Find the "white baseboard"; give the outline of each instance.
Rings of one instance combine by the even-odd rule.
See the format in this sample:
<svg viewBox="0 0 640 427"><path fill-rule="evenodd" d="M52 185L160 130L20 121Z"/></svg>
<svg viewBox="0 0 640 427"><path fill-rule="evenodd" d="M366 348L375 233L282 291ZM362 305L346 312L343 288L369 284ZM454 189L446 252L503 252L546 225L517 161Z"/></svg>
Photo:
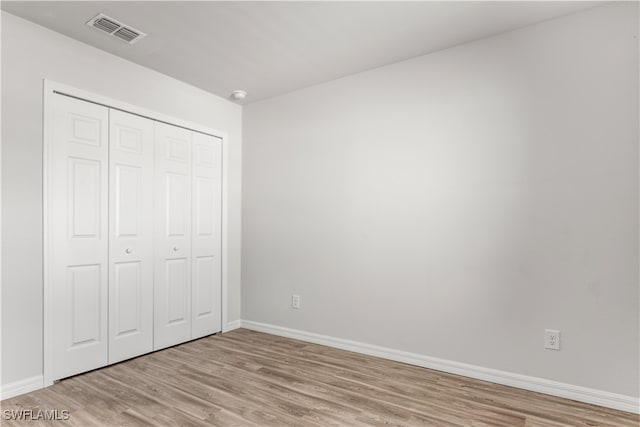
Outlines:
<svg viewBox="0 0 640 427"><path fill-rule="evenodd" d="M224 327L222 332L228 332L235 329L241 328L242 324L242 321L238 319L238 320L227 322L226 326Z"/></svg>
<svg viewBox="0 0 640 427"><path fill-rule="evenodd" d="M252 330L319 344L392 360L441 371L551 395L620 410L632 413L640 413L640 399L629 396L518 374L512 373L421 355L344 339L246 320L238 320L227 323L224 333L241 327ZM43 388L43 376L41 375L3 385L0 390L0 400L6 399Z"/></svg>
<svg viewBox="0 0 640 427"><path fill-rule="evenodd" d="M242 327L251 330L300 340L383 358L449 373L532 391L634 413L640 413L640 399L624 395L524 375L501 371L427 356L368 344L329 336L246 320L242 320Z"/></svg>
<svg viewBox="0 0 640 427"><path fill-rule="evenodd" d="M29 378L2 385L0 392L0 400L6 399L43 388L43 377L44 376L40 375Z"/></svg>

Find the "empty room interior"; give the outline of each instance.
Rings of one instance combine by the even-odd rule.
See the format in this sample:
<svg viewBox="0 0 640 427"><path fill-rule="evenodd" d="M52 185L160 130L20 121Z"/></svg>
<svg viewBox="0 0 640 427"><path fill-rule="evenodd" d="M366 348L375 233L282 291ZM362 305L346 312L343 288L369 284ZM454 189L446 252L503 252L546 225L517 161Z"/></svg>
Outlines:
<svg viewBox="0 0 640 427"><path fill-rule="evenodd" d="M8 426L640 426L640 6L633 1L1 1L1 201L0 424Z"/></svg>

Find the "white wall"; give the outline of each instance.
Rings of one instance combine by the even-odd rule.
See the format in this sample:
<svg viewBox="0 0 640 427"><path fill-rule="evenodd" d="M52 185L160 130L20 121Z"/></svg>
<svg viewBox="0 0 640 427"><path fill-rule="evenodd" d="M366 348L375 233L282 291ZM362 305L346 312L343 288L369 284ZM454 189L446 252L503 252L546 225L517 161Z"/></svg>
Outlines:
<svg viewBox="0 0 640 427"><path fill-rule="evenodd" d="M2 17L2 211L2 385L42 375L42 303L42 87L44 78L49 79L175 117L227 132L229 139L229 321L238 320L240 315L240 253L241 107L225 100L166 76L116 57L3 12Z"/></svg>
<svg viewBox="0 0 640 427"><path fill-rule="evenodd" d="M638 4L617 2L513 32L391 65L246 106L243 112L243 189L242 318L246 319L630 396L639 397L639 343ZM552 327L562 331L562 349L558 352L543 349L543 329ZM290 309L290 296L301 294L302 310Z"/></svg>

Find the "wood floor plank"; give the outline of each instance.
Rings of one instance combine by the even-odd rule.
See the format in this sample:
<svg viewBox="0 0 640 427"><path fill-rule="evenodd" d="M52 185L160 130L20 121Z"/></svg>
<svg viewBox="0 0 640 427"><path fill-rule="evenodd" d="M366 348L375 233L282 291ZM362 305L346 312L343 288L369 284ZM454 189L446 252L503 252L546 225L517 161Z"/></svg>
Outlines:
<svg viewBox="0 0 640 427"><path fill-rule="evenodd" d="M284 389L279 391L289 395L289 399L306 395L312 398L316 406L322 401L327 402L331 399L346 402L356 402L350 407L354 408L363 407L361 400L362 388L369 385L363 384L335 384L331 377L327 377L324 373L314 376L312 367L307 366L304 370L279 369L279 363L277 359L262 358L263 366L256 368L256 375L271 383L271 387L279 387L279 384L292 384L296 389ZM434 423L453 425L461 425L462 418L456 419L451 411L443 412L445 414L436 415L437 407L433 407L428 413L413 410L406 405L406 396L386 395L384 390L373 390L369 390L379 394L375 398L371 397L372 404L385 403L389 408L390 413L385 414L387 421L400 417L391 413L396 409L400 407L402 415L399 420L404 424L408 422L407 417L413 415L423 420L428 418ZM239 363L247 367L245 360L256 356L246 353L236 353L225 363L232 364ZM322 398L313 387L319 385L330 395ZM401 403L390 402L397 397L401 399ZM180 360L190 359L186 354L181 356ZM515 425L511 419L507 425ZM372 419L366 424L371 425ZM368 413L372 411L365 407ZM346 408L339 409L344 412ZM197 362L191 359L192 363ZM351 387L343 387L347 385Z"/></svg>
<svg viewBox="0 0 640 427"><path fill-rule="evenodd" d="M535 427L590 426L635 427L640 426L640 416L632 414L458 376L305 342L244 330L237 330L229 333L208 337L64 380L48 388L0 402L3 410L68 410L71 418L65 421L2 420L2 426L179 426L192 427L215 426L307 426L312 427L341 426L414 426Z"/></svg>

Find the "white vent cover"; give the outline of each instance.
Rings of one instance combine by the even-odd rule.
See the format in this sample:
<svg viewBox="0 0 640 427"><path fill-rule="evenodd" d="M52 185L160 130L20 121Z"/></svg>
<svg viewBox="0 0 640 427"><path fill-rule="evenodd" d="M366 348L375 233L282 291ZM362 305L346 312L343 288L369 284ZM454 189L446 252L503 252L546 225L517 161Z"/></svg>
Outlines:
<svg viewBox="0 0 640 427"><path fill-rule="evenodd" d="M146 36L146 34L138 30L124 24L110 17L100 13L89 21L87 25L110 35L129 44L133 44Z"/></svg>

